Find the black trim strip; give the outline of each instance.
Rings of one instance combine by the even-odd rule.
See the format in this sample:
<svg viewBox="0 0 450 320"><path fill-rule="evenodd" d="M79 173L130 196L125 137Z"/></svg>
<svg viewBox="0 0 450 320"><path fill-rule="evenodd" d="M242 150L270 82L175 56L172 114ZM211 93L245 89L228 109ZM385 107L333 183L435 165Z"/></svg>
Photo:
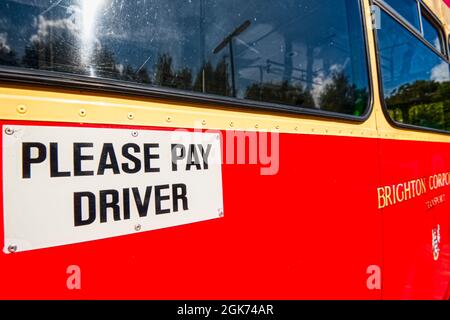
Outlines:
<svg viewBox="0 0 450 320"><path fill-rule="evenodd" d="M380 100L383 112L386 119L394 128L398 128L412 130L417 131L437 133L441 134L450 135L449 131L425 127L409 124L401 123L396 121L392 119L390 115L385 101L385 97L383 85L382 74L380 59L380 54L378 42L378 37L376 28L373 28L373 32L375 49L376 53L375 57L377 65L378 81L378 87L380 95ZM379 0L369 0L372 6L374 4L378 6L401 25L409 31L412 30L406 25L393 13L388 11L383 5L378 5L380 4ZM428 46L428 41L426 41L420 37L414 32L412 32L417 38ZM437 54L442 58L448 63L447 57L442 57L442 54ZM433 52L438 52L434 48Z"/></svg>
<svg viewBox="0 0 450 320"><path fill-rule="evenodd" d="M0 83L11 84L25 84L63 89L71 89L95 92L101 91L107 93L111 93L136 97L147 97L165 100L212 104L235 108L243 107L255 110L262 110L276 112L283 112L296 115L304 115L329 119L356 122L361 123L366 121L370 116L372 112L374 103L373 92L374 86L371 73L370 55L368 45L368 31L366 27L366 17L365 17L363 0L359 0L360 14L360 22L362 26L363 39L366 53L365 55L368 85L368 99L364 114L360 116L351 115L302 107L298 107L274 103L254 101L222 96L178 90L161 87L147 86L135 83L103 78L92 78L81 75L15 67L0 66Z"/></svg>

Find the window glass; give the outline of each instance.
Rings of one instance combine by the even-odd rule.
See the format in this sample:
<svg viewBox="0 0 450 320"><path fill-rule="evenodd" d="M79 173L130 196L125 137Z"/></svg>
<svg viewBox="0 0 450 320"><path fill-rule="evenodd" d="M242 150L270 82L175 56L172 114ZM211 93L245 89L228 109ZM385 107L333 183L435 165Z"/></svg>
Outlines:
<svg viewBox="0 0 450 320"><path fill-rule="evenodd" d="M383 89L384 93L384 100L390 116L396 122L429 128L444 130L450 131L450 79L449 64L405 28L383 11L381 11L381 28L377 30Z"/></svg>
<svg viewBox="0 0 450 320"><path fill-rule="evenodd" d="M153 86L273 103L360 116L368 106L368 77L360 3L353 0L285 0L281 1L239 0L138 0L134 1L110 0L4 0L0 2L0 65L76 74L96 78L107 78Z"/></svg>
<svg viewBox="0 0 450 320"><path fill-rule="evenodd" d="M445 53L443 49L444 48L442 44L443 43L441 35L438 28L432 23L428 17L423 15L422 19L424 38L431 44L440 52L444 54Z"/></svg>
<svg viewBox="0 0 450 320"><path fill-rule="evenodd" d="M420 31L420 22L418 6L417 0L382 0L385 2L401 15L407 21L418 30Z"/></svg>

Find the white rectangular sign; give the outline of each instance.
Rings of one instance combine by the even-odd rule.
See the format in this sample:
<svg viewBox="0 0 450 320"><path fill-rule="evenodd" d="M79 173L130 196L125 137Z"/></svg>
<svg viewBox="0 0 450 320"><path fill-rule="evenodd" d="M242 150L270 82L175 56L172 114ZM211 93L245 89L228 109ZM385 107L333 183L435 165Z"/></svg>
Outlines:
<svg viewBox="0 0 450 320"><path fill-rule="evenodd" d="M223 208L220 135L216 133L176 131L47 126L33 126L3 125L3 192L5 241L4 252L9 253L83 242L186 224L222 217Z"/></svg>

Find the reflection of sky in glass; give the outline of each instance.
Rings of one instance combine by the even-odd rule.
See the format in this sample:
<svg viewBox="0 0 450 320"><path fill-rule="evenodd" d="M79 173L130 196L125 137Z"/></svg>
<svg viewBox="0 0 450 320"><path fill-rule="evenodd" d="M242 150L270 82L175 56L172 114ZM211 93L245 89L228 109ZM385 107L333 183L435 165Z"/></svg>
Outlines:
<svg viewBox="0 0 450 320"><path fill-rule="evenodd" d="M386 95L390 95L393 90L405 84L410 84L420 80L432 80L441 82L450 80L448 63L440 57L408 31L382 10L381 19L381 29L377 31L381 59L382 75L384 90Z"/></svg>
<svg viewBox="0 0 450 320"><path fill-rule="evenodd" d="M423 16L422 22L423 26L423 31L425 39L427 39L438 51L443 52L443 50L441 42L441 38L438 29L429 21L427 17Z"/></svg>
<svg viewBox="0 0 450 320"><path fill-rule="evenodd" d="M95 37L96 31L96 23L99 17L100 11L103 4L105 0L82 0L79 7L81 19L81 33L80 37L81 41L80 45L81 53L81 62L86 65L88 65L93 53L96 39ZM90 68L89 72L91 76L95 76L95 71Z"/></svg>
<svg viewBox="0 0 450 320"><path fill-rule="evenodd" d="M171 1L151 0L126 1L122 0L11 0L0 2L0 34L4 34L9 46L21 57L31 39L42 41L52 37L52 28L65 28L78 42L78 47L73 47L74 52L80 52L81 62L88 74L94 77L99 66L89 65L90 57L97 47L107 48L113 52L119 70L128 65L135 70L147 69L150 75L154 77L158 56L167 53L172 57L174 70L189 67L193 75L197 75L205 61L211 62L213 66L224 59L230 64L228 46L215 55L213 49L239 25L248 20L251 24L247 29L233 39L237 96L243 97L248 87L255 83L279 83L286 81L292 85L300 85L308 90L316 101L326 85L331 83L333 73L342 72L357 89L368 90L368 79L359 5L357 1L347 0L285 0L281 1L239 0L175 0ZM57 42L65 39L51 39Z"/></svg>
<svg viewBox="0 0 450 320"><path fill-rule="evenodd" d="M429 128L450 131L450 119L449 115L450 99L450 75L448 62L433 50L424 42L382 10L381 17L381 29L377 30L383 89L385 95L384 99L390 118L397 122L424 128Z"/></svg>

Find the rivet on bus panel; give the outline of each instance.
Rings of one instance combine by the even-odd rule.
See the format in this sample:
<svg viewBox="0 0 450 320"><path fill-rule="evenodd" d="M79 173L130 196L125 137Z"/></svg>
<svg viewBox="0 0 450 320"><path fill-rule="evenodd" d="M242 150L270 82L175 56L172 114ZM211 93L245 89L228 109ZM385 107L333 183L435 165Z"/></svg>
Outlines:
<svg viewBox="0 0 450 320"><path fill-rule="evenodd" d="M141 226L142 225L138 224L136 225L135 226L135 231L140 231L141 230Z"/></svg>
<svg viewBox="0 0 450 320"><path fill-rule="evenodd" d="M79 114L81 117L85 117L87 115L87 111L85 109L81 109L79 110Z"/></svg>
<svg viewBox="0 0 450 320"><path fill-rule="evenodd" d="M229 127L234 127L234 123L232 122L231 121L229 125L231 126Z"/></svg>
<svg viewBox="0 0 450 320"><path fill-rule="evenodd" d="M135 116L134 113L130 112L131 113L128 113L127 117L129 120L133 120Z"/></svg>
<svg viewBox="0 0 450 320"><path fill-rule="evenodd" d="M17 112L21 114L25 114L27 111L27 107L24 105L18 105L17 108Z"/></svg>
<svg viewBox="0 0 450 320"><path fill-rule="evenodd" d="M204 127L207 123L206 120L202 120L202 124Z"/></svg>
<svg viewBox="0 0 450 320"><path fill-rule="evenodd" d="M132 131L131 133L132 137L137 137L139 135L138 131Z"/></svg>
<svg viewBox="0 0 450 320"><path fill-rule="evenodd" d="M173 120L171 116L169 116L166 118L166 122L170 123L171 121L172 123L172 119Z"/></svg>

